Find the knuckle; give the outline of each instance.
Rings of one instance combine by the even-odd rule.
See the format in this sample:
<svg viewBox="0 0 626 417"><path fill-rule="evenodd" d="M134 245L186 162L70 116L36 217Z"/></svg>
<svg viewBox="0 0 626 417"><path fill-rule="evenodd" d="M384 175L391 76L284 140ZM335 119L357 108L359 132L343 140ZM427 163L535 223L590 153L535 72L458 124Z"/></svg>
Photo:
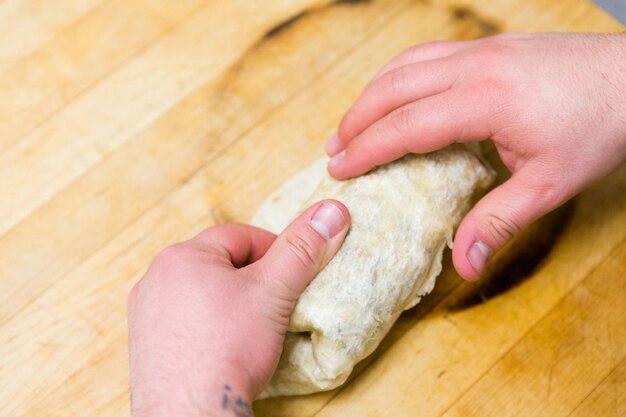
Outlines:
<svg viewBox="0 0 626 417"><path fill-rule="evenodd" d="M420 58L420 55L432 53L442 52L446 52L453 46L453 42L444 40L435 40L429 42L412 46L407 48L399 55L408 60L411 60Z"/></svg>
<svg viewBox="0 0 626 417"><path fill-rule="evenodd" d="M453 51L455 46L458 43L444 40L436 40L423 44L423 52L428 55L443 54L449 53Z"/></svg>
<svg viewBox="0 0 626 417"><path fill-rule="evenodd" d="M388 95L396 95L400 93L405 90L406 86L406 80L407 76L405 68L400 67L390 71L384 76L382 82L381 81L383 92Z"/></svg>
<svg viewBox="0 0 626 417"><path fill-rule="evenodd" d="M506 40L499 40L489 39L475 46L464 52L461 61L467 72L475 74L485 74L493 76L504 74L515 70L514 61L515 48Z"/></svg>
<svg viewBox="0 0 626 417"><path fill-rule="evenodd" d="M272 299L277 305L283 302L293 303L298 300L299 292L294 282L290 280L275 279L275 276L267 279L263 282L270 294Z"/></svg>
<svg viewBox="0 0 626 417"><path fill-rule="evenodd" d="M188 257L190 250L182 244L178 243L166 247L156 256L155 262L162 263L170 264L179 262L180 259Z"/></svg>
<svg viewBox="0 0 626 417"><path fill-rule="evenodd" d="M505 97L509 95L510 89L510 83L504 77L492 75L485 78L483 82L479 84L479 88L481 89L483 93L490 97L494 98Z"/></svg>
<svg viewBox="0 0 626 417"><path fill-rule="evenodd" d="M488 62L487 63L496 61L496 62L504 59L512 52L513 48L508 44L506 40L497 40L492 38L490 41L478 46L476 51L479 56L483 61L483 63Z"/></svg>
<svg viewBox="0 0 626 417"><path fill-rule="evenodd" d="M419 52L424 46L425 45L414 45L409 47L402 50L398 56L399 58L407 60L412 60Z"/></svg>
<svg viewBox="0 0 626 417"><path fill-rule="evenodd" d="M415 120L413 112L411 108L405 106L398 109L392 113L390 122L391 126L396 132L402 136L406 136L415 130Z"/></svg>
<svg viewBox="0 0 626 417"><path fill-rule="evenodd" d="M161 252L157 255L159 258L163 258L168 259L175 258L186 255L190 250L184 244L180 243L176 243L168 246L161 250Z"/></svg>
<svg viewBox="0 0 626 417"><path fill-rule="evenodd" d="M484 228L498 247L500 247L518 233L521 229L518 223L510 217L499 215L495 213L488 213L484 219Z"/></svg>
<svg viewBox="0 0 626 417"><path fill-rule="evenodd" d="M220 229L227 227L231 227L234 223L223 223L221 224L215 225L204 230L200 232L196 235L194 239L204 242L212 242L215 238L216 233L218 233ZM175 244L171 246L176 246Z"/></svg>
<svg viewBox="0 0 626 417"><path fill-rule="evenodd" d="M487 38L487 40L492 41L505 41L515 39L519 36L519 32L503 32L491 36Z"/></svg>
<svg viewBox="0 0 626 417"><path fill-rule="evenodd" d="M151 276L158 276L175 277L179 275L177 273L181 267L188 265L197 260L198 256L195 250L182 243L178 243L169 246L162 250L154 259L150 267L151 270L155 270L159 272L158 274L151 274Z"/></svg>
<svg viewBox="0 0 626 417"><path fill-rule="evenodd" d="M317 260L315 246L310 240L298 234L293 233L287 235L286 238L287 246L295 257L304 268L317 267Z"/></svg>
<svg viewBox="0 0 626 417"><path fill-rule="evenodd" d="M541 172L542 177L541 180L527 185L527 193L531 195L536 207L541 207L545 209L542 211L547 211L560 205L570 198L571 194L568 188L563 186L562 182L558 181L559 175L546 170L545 172Z"/></svg>
<svg viewBox="0 0 626 417"><path fill-rule="evenodd" d="M478 102L486 104L486 110L489 114L494 115L499 114L509 108L509 103L515 102L517 96L515 83L505 75L501 74L487 74L480 80L467 87L470 95Z"/></svg>

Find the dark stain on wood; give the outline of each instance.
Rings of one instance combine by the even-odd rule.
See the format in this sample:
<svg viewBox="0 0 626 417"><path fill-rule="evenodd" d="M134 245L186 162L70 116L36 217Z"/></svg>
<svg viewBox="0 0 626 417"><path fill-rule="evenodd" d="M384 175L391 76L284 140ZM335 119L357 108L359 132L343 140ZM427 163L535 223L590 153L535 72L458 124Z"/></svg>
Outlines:
<svg viewBox="0 0 626 417"><path fill-rule="evenodd" d="M539 220L515 237L490 263L487 267L483 277L477 283L467 284L468 290L462 296L451 305L450 311L457 311L473 307L508 291L517 286L539 269L549 254L572 217L573 209L573 203L570 202Z"/></svg>
<svg viewBox="0 0 626 417"><path fill-rule="evenodd" d="M266 39L274 37L283 32L294 25L298 21L315 9L310 9L308 10L304 10L297 14L281 22L273 27L264 35L262 39ZM353 5L360 4L369 3L373 0L335 0L334 2L326 6L343 5ZM322 9L326 7L321 7Z"/></svg>
<svg viewBox="0 0 626 417"><path fill-rule="evenodd" d="M474 10L468 7L461 6L459 7L453 7L451 10L452 16L454 20L460 23L466 22L471 23L477 26L481 32L481 36L488 36L496 34L502 31L502 29L498 23L479 14Z"/></svg>
<svg viewBox="0 0 626 417"><path fill-rule="evenodd" d="M336 4L353 4L366 3L371 2L371 0L337 0L333 3Z"/></svg>
<svg viewBox="0 0 626 417"><path fill-rule="evenodd" d="M266 39L274 37L283 32L287 29L295 24L299 20L303 18L303 17L309 12L305 10L293 16L288 19L281 22L272 28L265 34L263 38Z"/></svg>

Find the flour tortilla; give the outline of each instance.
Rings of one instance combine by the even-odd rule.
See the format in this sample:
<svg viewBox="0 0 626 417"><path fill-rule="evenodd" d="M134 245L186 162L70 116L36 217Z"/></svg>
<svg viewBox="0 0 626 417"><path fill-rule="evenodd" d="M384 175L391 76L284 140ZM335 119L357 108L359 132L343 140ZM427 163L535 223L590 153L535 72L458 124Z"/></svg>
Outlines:
<svg viewBox="0 0 626 417"><path fill-rule="evenodd" d="M332 389L344 383L357 363L374 351L401 313L417 304L422 296L431 291L440 272L442 255L446 245L451 247L454 228L468 209L475 194L486 189L496 175L473 152L460 145L425 155L408 155L397 161L378 168L363 176L345 181L334 180L326 172L326 159L320 160L294 177L268 198L253 218L252 224L280 233L298 213L313 203L325 198L336 198L348 207L352 220L351 228L340 250L304 291L291 317L282 355L277 369L269 385L260 397L305 394Z"/></svg>

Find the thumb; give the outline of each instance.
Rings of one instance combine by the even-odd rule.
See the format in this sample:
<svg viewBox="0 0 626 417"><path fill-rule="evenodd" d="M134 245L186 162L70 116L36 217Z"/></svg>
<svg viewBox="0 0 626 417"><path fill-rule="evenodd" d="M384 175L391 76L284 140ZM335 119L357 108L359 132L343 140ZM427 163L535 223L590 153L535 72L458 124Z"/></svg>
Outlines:
<svg viewBox="0 0 626 417"><path fill-rule="evenodd" d="M545 180L546 176L538 173L528 166L517 172L507 181L484 196L466 216L458 228L453 247L453 260L455 268L460 275L466 279L473 280L479 278L491 256L523 228L527 226L538 218L562 204L567 198L561 198L562 194L559 189Z"/></svg>
<svg viewBox="0 0 626 417"><path fill-rule="evenodd" d="M264 284L268 286L275 295L285 300L296 301L312 279L322 270L339 249L348 231L350 220L349 212L343 204L335 200L323 200L310 207L301 214L278 236L266 253L255 265Z"/></svg>

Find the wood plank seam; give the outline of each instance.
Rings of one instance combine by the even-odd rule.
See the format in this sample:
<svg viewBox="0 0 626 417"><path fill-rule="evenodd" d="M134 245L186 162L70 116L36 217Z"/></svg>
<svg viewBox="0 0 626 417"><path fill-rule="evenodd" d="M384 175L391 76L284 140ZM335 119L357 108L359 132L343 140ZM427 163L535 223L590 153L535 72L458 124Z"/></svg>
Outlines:
<svg viewBox="0 0 626 417"><path fill-rule="evenodd" d="M1 236L3 236L11 231L29 217L34 212L52 199L54 195L67 188L68 185L74 183L74 180L90 170L81 171L80 175L76 175L73 180L66 184L61 188L57 190L52 194L48 196L44 199L38 202L38 204L22 217L18 219L9 227L3 230ZM108 152L96 163L90 166L90 168L103 161L105 156L113 153L129 141L127 140L121 142L114 148L113 148ZM140 131L146 130L153 123L160 118L160 115L155 115L156 118L149 124L141 127ZM166 114L167 111L179 101L169 104L160 114ZM60 112L72 102L68 102L63 107L58 110ZM14 143L10 148L12 148L18 144ZM93 84L91 88L95 87L98 84ZM181 98L182 101L188 95ZM78 96L73 99L77 99L80 96ZM22 139L29 137L25 136ZM167 35L165 32L163 35Z"/></svg>
<svg viewBox="0 0 626 417"><path fill-rule="evenodd" d="M533 331L545 318L547 316L561 304L565 298L575 291L578 286L592 275L606 262L612 257L615 256L622 246L626 244L626 238L624 238L613 247L608 254L599 261L582 279L561 297L534 323L514 341L508 349L495 359L491 365L474 380L473 384L469 386L459 394L457 398L449 404L447 408L443 412L439 414L440 417L446 414L475 384L483 378L507 355L514 349L517 343Z"/></svg>
<svg viewBox="0 0 626 417"><path fill-rule="evenodd" d="M59 192L59 188L49 195L46 195L45 199L39 200L37 202L33 207L29 207L29 212L23 211L18 218L11 220L11 225L6 228L2 227L2 233L3 235L9 232L36 210L44 204L52 199L54 195ZM169 103L165 108L161 109L161 113L153 115L154 119L149 122L150 124L143 125L138 127L140 131L145 129L159 119L159 115L166 114L165 112L177 103L187 97L193 93L191 90L188 94L181 97L179 99L176 103ZM106 154L112 153L120 148L123 144L128 142L128 138L126 138L117 144L106 152ZM275 20L269 20L270 28L275 25ZM224 70L221 70L222 72L215 75L215 78L211 78L211 80L215 79L220 77ZM75 178L83 174L87 171L83 171L72 176ZM255 42L251 42L251 45L258 45L259 41ZM288 19L292 17L292 15L288 15ZM64 187L68 184L65 184L61 187ZM65 107L69 104L72 104L68 102ZM239 58L243 55L239 55L238 58ZM267 26L268 22L264 25ZM206 5L208 9L209 5ZM97 161L101 163L101 160ZM72 181L69 178L68 181ZM93 163L96 164L97 162Z"/></svg>
<svg viewBox="0 0 626 417"><path fill-rule="evenodd" d="M329 107L338 111L331 113L327 109L325 112L311 112L315 106L309 106L307 102L315 103L316 106L330 103L327 96L332 100L337 100L339 95L322 93L327 88L333 88L329 81L345 80L355 86L365 77L357 77L349 71L333 71L336 75L318 77L320 81L292 105L295 109L282 111L275 108L271 116L259 117L261 110L254 111L254 117L248 117L244 123L239 123L239 128L232 126L233 122L237 122L237 112L243 107L236 99L222 113L219 106L206 106L208 111L214 111L209 124L200 123L198 118L206 113L176 104L186 96L179 93L165 103L169 106L161 106L148 121L133 124L139 127L118 135L118 139L131 142L133 146L126 146L124 149L115 149L113 154L121 158L107 159L104 165L95 173L88 168L100 161L89 161L89 164L81 164L81 169L93 174L68 190L55 186L50 190L56 193L53 200L30 217L30 223L5 238L5 245L1 247L7 251L5 253L14 254L10 246L27 251L30 238L36 238L36 232L50 232L54 243L60 247L48 250L44 247L35 246L35 256L23 256L22 269L12 268L7 282L15 282L18 288L20 278L25 285L21 290L13 291L21 301L14 304L9 297L6 309L9 313L13 304L16 307L25 302L30 303L20 315L27 325L12 319L12 325L4 328L11 341L5 360L5 385L8 393L21 385L27 385L16 393L15 400L5 394L8 405L13 411L4 410L10 414L61 416L66 414L128 414L126 330L125 326L126 311L123 302L132 282L138 279L148 261L162 246L178 238L181 230L200 228L213 223L209 221L205 226L208 213L215 208L223 208L227 218L244 219L253 209L254 203L277 181L276 175L270 172L275 166L266 162L280 159L277 155L287 155L293 149L295 158L290 164L281 164L291 170L298 165L298 158L302 164L317 149L315 139L326 131L323 127L330 125L333 113L339 113L339 104ZM384 408L378 408L375 398L377 393L388 394L383 385L375 382L375 378L382 378L389 383L398 383L398 388L404 388L401 398L397 394L395 400L408 405L402 408L408 411L406 413L391 413L393 415L416 414L410 412L412 397L409 390L422 387L432 393L444 394L445 402L438 400L432 402L438 404L429 410L418 403L412 404L413 409L424 409L427 414L438 414L450 401L453 401L466 384L471 384L476 378L480 382L472 385L469 394L462 394L461 401L451 410L455 415L464 415L465 406L476 400L483 392L483 387L489 386L489 393L495 392L500 381L508 388L495 399L485 398L485 404L501 406L505 405L507 397L502 394L514 392L513 387L520 387L520 381L525 381L524 375L540 377L537 381L541 383L532 391L540 396L545 396L547 373L544 369L534 366L534 373L520 374L518 372L528 372L508 366L513 357L519 356L519 352L529 352L529 339L535 340L536 332L521 342L527 349L515 350L502 360L500 357L496 371L491 371L485 378L479 371L491 365L512 340L530 326L544 318L545 311L559 301L559 298L568 288L587 289L587 285L593 281L581 282L596 264L606 261L595 255L580 264L584 265L583 274L575 272L577 263L564 259L551 258L550 271L556 271L557 284L544 287L547 284L546 274L540 271L538 278L522 290L530 290L533 296L545 290L556 291L556 295L546 297L546 300L530 303L527 308L520 305L520 314L531 313L531 320L525 319L519 327L516 322L507 323L509 319L518 320L513 314L507 314L516 309L517 301L527 301L520 293L511 291L499 300L480 306L477 311L466 312L462 317L471 319L463 322L475 329L471 320L475 316L484 320L491 320L485 312L498 312L492 308L500 304L506 304L504 313L508 315L498 320L497 316L489 323L507 328L510 325L515 327L514 333L498 340L492 347L487 347L485 360L471 359L470 362L478 362L479 368L471 370L471 364L465 365L459 359L446 361L445 355L435 357L442 360L432 367L419 367L410 364L410 354L421 355L418 350L423 350L423 344L418 341L426 341L427 348L437 348L428 339L420 335L422 314L409 314L408 319L396 325L399 330L390 335L389 340L394 341L406 332L405 343L385 354L386 357L378 357L372 361L373 366L365 369L366 376L362 376L339 395L333 394L330 408L325 408L326 414L343 415L341 405L346 404L345 409L362 409L361 415L385 415ZM150 168L146 176L139 175L138 180L120 184L107 180L109 174L118 181L123 177L114 174L126 168L123 161L141 158L154 149L147 145L152 139L163 138L154 144L170 149L173 147L165 141L171 133L169 127L174 128L179 125L177 123L191 122L191 128L184 129L184 133L176 136L173 143L178 146L178 141L193 141L192 145L186 145L185 151L178 152L178 159L182 164L175 164L173 170L165 167L163 175L169 178L171 174L174 179L143 187L140 181L149 180L151 175L161 176L161 167L152 170L152 164L141 164L141 167ZM604 380L610 383L593 387L615 363L620 360L624 351L620 348L610 344L612 354L611 359L593 373L593 381L580 384L576 378L576 395L568 397L567 406L557 407L561 412L558 415L566 415L584 394L594 391L582 402L582 406L574 413L577 416L602 414L603 409L606 415L614 415L608 411L614 409L616 405L620 408L624 406L610 398L622 384L616 380L625 376L625 368ZM280 400L274 410L272 401L269 408L261 406L260 415L318 415L320 405L325 407L328 402L322 404L330 395ZM60 234L52 234L58 221L60 228L72 226L72 222L64 220L63 204L60 203L67 200L70 203L69 207L79 207L84 204L87 212L105 207L120 213L110 213L122 216L122 220L109 221L109 218L98 213L92 219L91 214L79 217L80 223L75 225L83 231L71 235L76 237L74 245ZM599 222L588 221L592 225L584 229L594 243L606 242L599 245L601 249L598 253L604 255L612 251L616 240L625 233L617 223L608 221L608 212L603 216L591 216ZM555 388L553 396L546 399L546 405L534 401L535 408L547 407L555 399L562 398L567 387L559 377L559 367L570 360L561 358L563 364L558 364L554 371ZM277 96L280 100L249 100L245 95L240 101L246 105L262 104L263 110L284 99L287 101L297 94L286 97L296 89L292 87ZM90 117L86 115L91 124L100 122L97 107L72 106L71 118L57 117L55 120L71 120L81 116L80 112L88 109L97 113ZM129 207L130 214L122 214L127 206L120 198L115 197L106 189L114 190L117 185L126 201L134 199L134 189L138 191L138 198L147 200ZM546 352L543 363L548 368L552 364L549 360L557 350L557 343L562 340L560 331L558 338L551 337L550 345L542 345L542 352ZM401 362L389 360L402 351L404 360L413 371L406 376L396 375L394 370L388 370L388 364L397 369ZM220 67L211 77L194 77L203 80L220 80L219 86L225 85L225 95L238 92L235 88L230 89L230 80L221 81L221 74L226 66ZM446 382L435 384L437 389L429 390L429 383L423 383L422 378L431 378L443 369L442 374L450 369L450 374L441 380ZM268 66L263 54L253 55L243 66L250 65L254 70ZM303 123L305 120L297 120L308 112L315 122L315 129L296 129L298 123ZM394 31L385 30L384 35L377 38L384 39L400 32L405 25L411 25L409 19L403 19L402 24L393 23ZM460 350L468 354L481 351L478 346L482 342L475 337ZM168 117L168 122L154 126L154 119L160 117L162 112L167 112L172 105L178 107L169 113L174 117ZM37 277L41 264L51 261L51 277ZM254 42L258 33L254 31L245 44L238 44L234 58L236 59L250 42ZM316 65L314 71L309 69L298 77L296 86L320 69L322 65ZM212 86L196 97L213 101L216 93ZM288 32L285 40L291 40L290 46L307 38ZM450 344L450 338L443 338L446 351L465 335L454 336ZM258 129L244 129L250 127L247 122L258 118L265 121ZM270 145L279 139L287 139L287 145L280 145L273 155ZM384 54L365 54L362 47L354 58L375 56L378 61ZM474 407L466 408L477 415L482 415L475 410L489 410L478 401ZM37 146L37 140L45 135L34 134L24 145ZM345 30L335 32L333 29L327 33L334 36L352 36ZM56 285L56 289L43 290L49 282L60 280L61 285ZM143 37L144 42L150 40L155 33L159 33L164 25L155 25L159 29L151 31L149 37ZM172 203L161 204L163 195L166 199L173 194L183 198L174 198ZM63 322L53 331L37 334L48 326ZM445 290L448 290L451 276L449 265L445 278ZM594 281L597 284L607 268L595 272ZM151 131L140 138L135 137L138 131L152 127ZM252 83L243 82L235 87L250 88L257 92ZM92 228L97 234L96 240L88 244L89 234ZM368 13L367 18L358 20L380 23L381 18L375 19ZM21 358L25 361L15 368L10 358ZM236 138L234 149L228 151L228 147L223 144ZM79 249L75 255L71 253L84 241L87 244L87 249ZM466 286L457 291L450 300L454 300L456 296L465 294ZM57 182L59 186L69 183L76 184L71 178ZM214 140L217 146L201 146L200 143ZM233 170L240 171L234 174L231 185L227 173ZM86 226L83 222L104 222L103 225ZM195 178L194 184L181 184L177 182ZM593 359L594 349L586 349L587 357ZM201 106L199 99L187 102L195 106ZM206 160L212 161L218 169L206 166ZM188 157L194 162L181 170ZM341 13L341 17L349 18L357 13ZM248 161L253 164L261 163L260 168L246 166ZM601 403L604 407L597 414L592 412ZM157 163L165 158L170 159L161 152L158 156ZM452 31L453 37L464 35L465 32ZM615 320L621 320L621 314L609 321L615 327ZM410 14L411 20L419 21L421 16ZM363 404L371 404L372 408L356 406L363 400ZM313 19L323 25L328 14L324 14L324 19ZM341 64L342 67L349 67L353 58ZM511 368L513 373L509 374L501 372L504 368ZM240 156L244 165L239 170L237 162ZM531 400L532 398L516 396L518 401ZM448 20L442 20L434 26L447 25ZM254 178L253 186L245 186L245 182ZM250 197L245 196L255 187L259 188ZM42 290L46 292L38 298L31 297ZM612 297L613 311L617 312L615 297ZM584 221L588 218L581 212L577 218ZM438 295L431 304L436 306L440 304ZM222 132L228 129L228 137L220 138ZM293 143L293 148L290 139L302 139L300 143ZM146 216L146 221L134 219L136 216ZM140 118L142 115L141 109L133 107ZM52 144L63 145L63 140L55 140ZM564 251L566 255L578 253L574 250ZM61 134L74 133L68 129L60 131ZM101 145L100 141L89 145L97 148ZM260 151L248 149L252 145L262 149ZM585 233L574 233L574 237L584 237ZM386 45L379 43L388 52L396 46L385 48ZM612 342L603 332L602 340ZM424 358L414 358L416 363L424 362ZM576 376L575 372L567 381L571 383ZM436 29L432 33L441 33L445 28ZM359 71L367 68L366 65L358 65ZM131 249L126 256L121 248ZM595 339L585 340L588 347ZM282 50L282 42L276 50L279 54ZM256 65L259 57L265 65ZM159 80L173 75L167 72ZM143 72L149 65L138 66ZM128 129L119 122L115 125L124 129ZM390 11L387 7L383 16L387 17ZM311 40L311 44L317 44L318 37ZM256 180L257 174L269 172ZM200 82L194 84L196 90L202 85ZM599 400L599 396L607 396L608 400ZM19 165L21 161L18 158L11 158ZM430 317L439 319L438 314L430 314ZM198 150L202 153L192 156L192 152ZM482 328L487 338L489 329ZM594 308L603 304L594 301ZM310 154L302 153L300 150L305 148ZM624 205L620 198L619 207L623 209ZM296 32L311 35L311 31ZM195 36L202 36L202 32L194 32ZM159 58L167 58L166 54L159 54ZM589 198L583 196L582 201L589 202ZM47 215L45 211L50 210L54 215ZM287 62L291 70L293 60ZM469 377L461 378L469 370ZM395 382L388 375L396 375ZM434 326L445 331L445 326ZM476 33L464 27L467 33ZM141 71L132 71L136 77ZM450 391L447 394L441 391L442 388ZM373 8L379 13L383 8ZM437 311L447 310L447 305ZM351 87L346 90L356 93ZM439 324L446 323L442 320L437 320ZM29 378L18 378L20 374ZM118 92L124 94L125 92L122 88ZM164 134L157 133L164 128ZM40 398L34 392L43 394ZM319 100L314 96L323 95ZM72 176L82 174L77 171ZM563 245L571 248L571 243ZM562 351L567 356L567 348ZM18 352L28 352L27 356ZM613 233L610 226L616 227ZM322 45L333 46L327 42ZM159 62L151 59L149 63ZM269 20L263 19L263 25ZM328 59L322 61L325 66ZM341 100L343 106L347 100ZM590 294L593 299L593 287ZM66 307L69 311L60 311ZM305 54L298 54L301 59ZM449 22L454 26L457 22ZM258 90L265 92L267 88ZM98 139L107 138L102 135ZM296 117L292 122L289 118ZM228 77L237 79L234 75ZM413 347L413 341L418 340ZM197 170L196 167L205 166ZM331 21L337 23L337 19Z"/></svg>
<svg viewBox="0 0 626 417"><path fill-rule="evenodd" d="M158 203L150 207L146 210L138 214L127 222L120 230L117 234L113 234L100 245L89 255L82 259L71 268L59 273L59 279L53 282L37 295L31 299L29 303L25 303L12 314L7 317L0 320L0 329L4 326L12 322L13 320L18 318L19 314L27 308L39 298L52 289L61 282L64 276L70 274L73 270L78 268L82 265L87 262L101 250L104 247L108 245L112 241L124 230L137 221L147 212L152 208L158 204Z"/></svg>
<svg viewBox="0 0 626 417"><path fill-rule="evenodd" d="M511 347L504 352L494 361L492 365L477 377L474 382L475 383L482 379L492 368L516 346L516 342L522 339L536 327L543 319L546 316L562 302L570 293L576 289L578 284L556 301L554 305L543 315L525 332L519 336L519 338L512 342ZM603 258L579 281L582 282L595 272L599 268L626 242L626 238L619 243ZM336 398L349 384L344 384L336 389L337 392L333 394L331 398L315 413L311 417L317 416L320 412L324 411L324 408ZM432 306L431 311L439 307L446 302L446 297L451 293L458 288L461 282L459 283L446 292L439 302ZM473 383L467 389L460 393L457 399L448 406L439 416L445 415L449 409L473 387ZM388 345L381 355L392 346L400 341L406 335L402 335ZM362 369L361 371L351 376L351 380L355 379L366 369ZM446 315L443 319L448 319Z"/></svg>
<svg viewBox="0 0 626 417"><path fill-rule="evenodd" d="M25 54L20 56L4 59L0 59L0 66L5 62L9 62L0 72L1 74L5 70L10 68L15 65L21 60L34 54L48 44L50 40L57 37L66 30L89 13L95 8L99 7L104 0L99 0L81 13L76 15L74 19L59 27L47 39ZM5 0L0 0L0 7L2 7L8 2Z"/></svg>
<svg viewBox="0 0 626 417"><path fill-rule="evenodd" d="M511 347L504 352L495 360L491 366L475 379L475 383L481 379L504 357L515 347L517 342L522 339L544 320L542 319L546 316L562 302L569 294L575 290L578 285L589 277L619 250L623 244L626 244L626 237L619 242L608 252L606 256L600 259L582 279L567 292L563 294L545 314L538 318L536 322L530 327L513 342L512 341ZM430 311L434 310L438 307L442 306L446 301L447 296L457 289L463 283L460 281L442 296L440 301L432 306ZM310 417L315 417L338 395L349 385L345 384L336 389L337 392L333 394L331 398L315 413ZM444 415L461 398L472 388L473 384L460 393L456 400L450 404L448 408L442 411L440 416ZM386 347L382 354L406 336L403 334ZM352 381L362 373L366 369L361 369L360 372L351 375L350 380ZM495 298L504 295L499 293ZM443 318L449 319L446 314Z"/></svg>
<svg viewBox="0 0 626 417"><path fill-rule="evenodd" d="M136 50L134 54L129 56L121 61L116 65L103 73L82 89L71 96L61 105L57 107L33 126L20 137L15 140L9 145L0 150L0 156L16 146L38 129L51 120L68 106L84 95L87 94L97 85L112 74L148 50L155 43L169 34L183 24L197 12L207 6L207 2L205 1L188 13L179 21L166 27L160 34L144 45ZM78 24L78 20L68 27L64 30L70 30L74 25ZM91 10L87 14L95 12L100 5ZM4 233L12 229L7 229Z"/></svg>
<svg viewBox="0 0 626 417"><path fill-rule="evenodd" d="M27 216L21 218L24 219L30 214L53 198L54 194L49 195L51 196L46 196L46 199L38 201L37 205L33 207L29 207L29 211L24 211L21 216ZM73 97L73 99L57 109L57 113L61 111L74 101L79 97L85 94L89 88L83 91L83 93ZM3 234L10 232L19 222L14 224L7 229L3 229ZM112 152L118 149L124 142L121 142L120 144L108 151ZM47 120L51 119L54 116L50 116L35 127L35 129ZM175 25L169 29L178 25L182 24L182 21ZM448 8L441 7L440 9L444 10L448 10ZM27 135L21 138L23 139L30 136ZM10 148L14 147L16 144L15 142ZM477 19L475 15L472 19ZM160 36L162 36L166 33L164 33ZM93 86L96 84L92 84L92 88ZM172 102L171 105L175 105ZM59 190L56 191L58 194Z"/></svg>
<svg viewBox="0 0 626 417"><path fill-rule="evenodd" d="M59 383L60 385L75 377L85 370L84 368L80 368L66 375ZM176 241L180 241L183 237L192 234L194 234L195 226L191 226L180 233ZM44 395L39 394L31 389L31 393L37 396L39 401L49 398L54 394L54 390ZM113 347L117 342L117 340L112 340L109 344L105 345L98 353L106 351ZM209 222L214 218L213 214L209 214L201 219L200 222L204 223ZM118 251L118 253L123 253L129 247L133 245L136 240ZM97 254L93 254L86 259L85 262L89 261L93 258L97 256ZM118 397L125 396L128 392L123 392L118 395ZM141 276L144 272L138 272L137 275ZM148 236L143 236L142 239L144 239ZM144 270L149 266L145 265ZM127 326L125 322L123 326Z"/></svg>
<svg viewBox="0 0 626 417"><path fill-rule="evenodd" d="M596 386L585 395L581 399L579 403L570 411L566 417L572 416L576 411L588 398L592 396L601 385L611 377L611 376L618 368L626 363L626 356L624 356L605 376Z"/></svg>
<svg viewBox="0 0 626 417"><path fill-rule="evenodd" d="M292 100L300 95L308 87L314 83L317 79L311 79L302 86L302 87L291 94L280 104L271 109L244 130L231 142L225 145L209 158L201 165L183 180L182 183L188 182L195 176L201 174L204 167L209 164L235 144L239 142L251 132L255 130L257 124L261 123L275 113L288 105ZM32 214L38 210L51 200L58 194L80 181L81 177L94 170L111 157L118 149L105 155L98 163L91 166L80 176L76 178L45 200L44 200L40 206L27 216L5 231L0 237L5 235L28 220ZM133 223L145 213L159 204L175 191L177 188L172 188L152 204L124 225L117 234L112 235L94 250L94 254L116 237L124 229ZM356 45L354 47L348 48L335 59L324 68L329 69L360 46ZM227 74L230 69L238 64L249 52L257 47L262 38L241 54L239 59L224 70L224 74ZM29 305L25 304L11 315L0 322L0 328L11 321ZM88 256L75 265L59 274L60 277L66 275L76 268L83 264L91 256ZM58 280L47 287L33 298L29 304L44 294L56 285ZM401 7L397 13L391 15L383 22L387 23L394 20L402 11L405 7ZM371 31L363 38L364 40L376 33L379 28L384 27L384 24L373 27ZM143 128L137 135L149 129L151 125ZM405 6L410 3L405 0ZM160 116L155 122L159 120L163 116Z"/></svg>
<svg viewBox="0 0 626 417"><path fill-rule="evenodd" d="M348 382L334 389L331 396L322 406L318 411L311 415L311 417L315 417L331 402L345 389L347 388L350 383L358 378L358 376L365 372L366 368L362 368L350 375ZM428 309L422 317L424 318L444 302L448 296L454 292L462 284L461 280L452 286L446 291L441 294L439 302L435 303L432 305L428 306ZM385 347L381 352L376 349L373 355L378 355L367 365L370 365L379 358L401 339L405 336L404 335L389 343ZM420 308L419 305L413 308ZM368 361L367 357L364 361ZM382 344L384 343L384 338Z"/></svg>

